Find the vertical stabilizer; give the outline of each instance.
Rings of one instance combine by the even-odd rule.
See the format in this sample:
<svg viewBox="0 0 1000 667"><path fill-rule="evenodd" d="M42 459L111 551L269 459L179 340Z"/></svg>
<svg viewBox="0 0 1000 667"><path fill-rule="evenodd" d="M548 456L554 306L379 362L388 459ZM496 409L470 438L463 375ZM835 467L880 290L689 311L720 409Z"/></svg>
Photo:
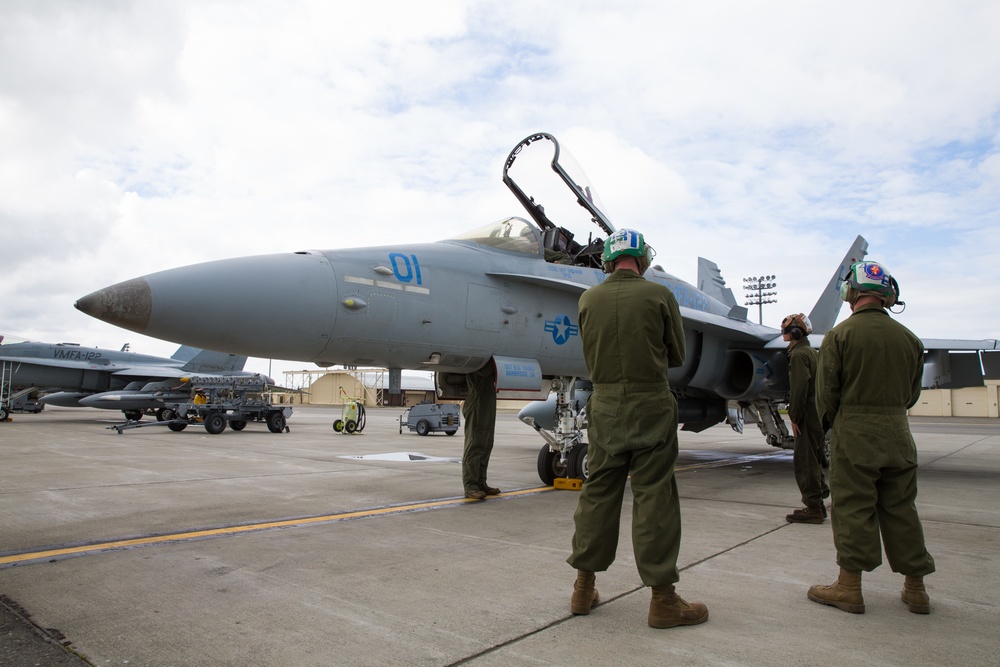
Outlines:
<svg viewBox="0 0 1000 667"><path fill-rule="evenodd" d="M185 345L182 345L170 358L179 361L187 362L194 358L201 350L197 348Z"/></svg>
<svg viewBox="0 0 1000 667"><path fill-rule="evenodd" d="M846 276L851 265L855 262L860 261L866 256L868 248L868 242L859 234L824 289L809 315L814 334L823 334L832 329L835 324L843 302L839 294L840 285Z"/></svg>
<svg viewBox="0 0 1000 667"><path fill-rule="evenodd" d="M217 373L229 371L242 371L249 357L204 350L198 350L196 354L183 366L183 370L190 372L207 373Z"/></svg>
<svg viewBox="0 0 1000 667"><path fill-rule="evenodd" d="M731 289L726 287L725 281L717 264L702 257L698 257L698 275L697 286L700 291L730 307L728 317L745 322L747 318L747 308L739 306Z"/></svg>
<svg viewBox="0 0 1000 667"><path fill-rule="evenodd" d="M731 289L726 287L726 283L717 264L702 257L698 257L698 273L697 288L706 294L729 306L736 306L737 302Z"/></svg>

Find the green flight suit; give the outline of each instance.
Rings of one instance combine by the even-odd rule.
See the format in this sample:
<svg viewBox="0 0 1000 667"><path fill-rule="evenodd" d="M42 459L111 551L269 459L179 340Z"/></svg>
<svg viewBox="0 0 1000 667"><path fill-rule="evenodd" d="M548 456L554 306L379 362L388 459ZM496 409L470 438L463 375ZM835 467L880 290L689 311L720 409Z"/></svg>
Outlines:
<svg viewBox="0 0 1000 667"><path fill-rule="evenodd" d="M462 462L462 474L465 490L486 490L487 470L494 442L496 415L496 369L491 359L483 368L466 375L467 395L462 405L462 413L464 421L464 435L465 441Z"/></svg>
<svg viewBox="0 0 1000 667"><path fill-rule="evenodd" d="M606 571L615 558L619 536L621 508L626 482L630 474L633 497L632 539L636 564L643 583L652 587L678 582L677 562L681 532L680 506L674 470L678 454L678 404L669 389L667 368L682 365L685 353L684 334L678 304L672 293L665 287L624 269L613 272L604 282L587 290L579 299L580 331L586 364L594 387L587 405L589 477L582 489L574 517L575 531L568 563L578 570L590 572Z"/></svg>
<svg viewBox="0 0 1000 667"><path fill-rule="evenodd" d="M905 575L923 576L935 571L934 560L926 550L922 527L916 508L917 484L917 452L908 424L906 410L917 402L920 394L924 347L919 338L888 315L877 303L858 306L853 315L825 335L820 350L817 383L817 404L824 424L832 424L830 475L832 502L832 524L838 564L847 571L871 571L882 563L880 531L891 570Z"/></svg>
<svg viewBox="0 0 1000 667"><path fill-rule="evenodd" d="M822 464L824 441L824 434L816 406L815 394L816 372L818 361L817 352L810 346L807 338L803 337L789 346L788 353L790 392L788 411L789 420L799 428L799 433L795 440L793 454L793 471L800 492L803 505L808 508L820 508L829 491L823 476Z"/></svg>

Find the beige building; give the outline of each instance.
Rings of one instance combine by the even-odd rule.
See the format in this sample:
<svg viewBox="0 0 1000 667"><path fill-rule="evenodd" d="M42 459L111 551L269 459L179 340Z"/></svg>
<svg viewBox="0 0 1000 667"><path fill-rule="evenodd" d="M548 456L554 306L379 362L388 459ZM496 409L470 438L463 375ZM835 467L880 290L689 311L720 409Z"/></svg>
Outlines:
<svg viewBox="0 0 1000 667"><path fill-rule="evenodd" d="M969 417L1000 417L998 394L1000 390L1000 380L986 380L986 385L982 387L969 387L957 389L929 389L922 392L919 401L908 413L914 416Z"/></svg>
<svg viewBox="0 0 1000 667"><path fill-rule="evenodd" d="M965 351L956 352L939 349L928 351L924 365L924 384L942 387L937 389L925 389L916 405L908 413L915 416L958 417L983 417L996 418L1000 417L998 390L1000 386L1000 351L984 349L977 352ZM981 341L985 345L991 341Z"/></svg>
<svg viewBox="0 0 1000 667"><path fill-rule="evenodd" d="M356 401L368 407L409 407L425 401L434 401L435 395L433 378L426 374L403 373L401 380L401 394L389 394L388 370L384 369L365 368L351 370L339 369L292 371L285 371L284 386L295 391L285 393L283 402L324 405L339 405L348 400Z"/></svg>

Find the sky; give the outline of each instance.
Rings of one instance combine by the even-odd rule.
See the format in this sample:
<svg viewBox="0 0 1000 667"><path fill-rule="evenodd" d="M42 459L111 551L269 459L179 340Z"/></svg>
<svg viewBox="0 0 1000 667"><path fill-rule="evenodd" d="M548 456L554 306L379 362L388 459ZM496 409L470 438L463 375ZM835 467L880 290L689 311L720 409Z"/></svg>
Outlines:
<svg viewBox="0 0 1000 667"><path fill-rule="evenodd" d="M867 238L870 256L897 277L907 308L897 318L922 338L1000 338L1000 219L1000 4L993 0L845 2L664 0L581 0L570 4L529 0L368 0L362 3L290 0L46 0L3 0L0 17L0 332L46 342L65 342L169 356L178 346L110 326L74 310L75 299L112 284L160 270L226 257L439 240L524 211L501 180L504 159L519 140L538 131L552 133L585 169L614 225L641 230L666 271L694 283L699 255L715 261L742 304L744 277L776 275L778 303L763 306L763 323L777 327L785 314L808 311L856 235ZM246 368L259 371L318 370L310 363L252 359Z"/></svg>

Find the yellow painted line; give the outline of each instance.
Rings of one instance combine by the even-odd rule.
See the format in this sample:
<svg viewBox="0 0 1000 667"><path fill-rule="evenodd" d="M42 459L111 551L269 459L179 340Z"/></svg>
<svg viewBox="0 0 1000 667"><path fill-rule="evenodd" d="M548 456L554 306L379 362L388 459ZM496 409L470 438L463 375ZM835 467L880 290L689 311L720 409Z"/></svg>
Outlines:
<svg viewBox="0 0 1000 667"><path fill-rule="evenodd" d="M264 522L219 528L198 530L155 536L125 539L69 547L53 548L0 556L0 567L40 560L49 560L68 556L92 554L118 549L206 538L231 536L239 534L270 529L298 527L313 524L404 513L413 511L439 508L468 503L483 502L475 499L453 498L448 499L360 510L320 516ZM501 499L555 490L550 486L506 492L496 497Z"/></svg>
<svg viewBox="0 0 1000 667"><path fill-rule="evenodd" d="M483 501L463 498L451 498L439 500L383 507L310 517L263 522L219 528L197 530L154 536L124 539L68 547L50 548L0 556L0 568L36 561L49 560L78 555L90 555L119 549L217 537L224 537L264 530L297 527L320 523L398 514L421 510L435 509L469 503L477 503ZM724 466L755 461L778 455L769 454L727 459L676 467L676 472ZM555 490L553 485L505 492L494 499L502 499L535 494Z"/></svg>

